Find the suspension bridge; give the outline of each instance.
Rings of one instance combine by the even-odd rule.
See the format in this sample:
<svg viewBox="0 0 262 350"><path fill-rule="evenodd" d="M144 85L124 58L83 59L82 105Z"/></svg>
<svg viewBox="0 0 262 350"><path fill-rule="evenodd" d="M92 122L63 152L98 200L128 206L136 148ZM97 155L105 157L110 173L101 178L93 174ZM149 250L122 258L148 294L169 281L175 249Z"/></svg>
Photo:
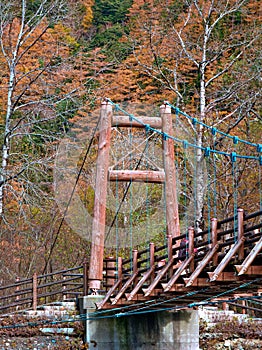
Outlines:
<svg viewBox="0 0 262 350"><path fill-rule="evenodd" d="M190 118L194 126L198 123L209 130L213 136L219 133L224 137L230 137L234 145L242 143L254 148L256 154L249 155L238 154L235 149L231 153L193 144L173 136L171 107L175 109L176 114L184 114L168 103L160 107L160 117L137 117L114 105L124 115L114 117L112 111L113 102L109 100L104 105L101 115L98 150L96 181L96 193L92 234L92 245L89 274L89 286L91 293L96 294L100 290L103 277L104 245L105 240L107 187L108 181L114 182L118 191L121 183L128 182L129 186L125 187L124 195L126 200L127 190L131 193L129 200L131 217L134 213L131 187L135 182L164 185L165 213L162 222L157 222L158 228L163 226L165 244L157 248L152 240L147 247L141 250L135 249L132 245L138 239L134 235L134 225L130 217L128 239L132 251L130 258L123 260L120 255L110 262L112 271L107 287L116 279L98 308L110 307L112 305L125 304L135 299L138 300L157 295L163 295L178 290L185 293L189 287L201 288L206 287L211 290L228 289L228 282L239 284L243 279L253 277L253 282L247 282L246 287L253 289L261 270L259 265L251 265L258 259L262 244L261 232L261 211L246 216L243 209L238 207L239 194L232 192L232 201L233 217L220 221L211 217L209 208L205 230L199 230L194 223L181 235L180 221L184 219L179 212L179 195L177 189L177 174L175 156L175 143L182 143L183 148L194 147L208 158L211 153L228 158L231 164L233 186L239 183L236 162L240 160L256 162L258 171L254 171L257 175L256 183L259 203L258 209L261 209L261 169L261 145L248 142L226 134L199 122L194 118ZM112 128L143 128L147 144L142 143L124 155L120 154L113 164L109 165L110 159L110 142ZM162 138L162 167L157 163L157 159L148 142L156 135ZM155 215L147 212L147 203L150 199L150 190L147 189L144 210L147 214L143 224L153 233L157 230L150 222L160 215L158 206ZM183 259L179 258L180 242L185 237L188 246ZM119 227L115 227L115 250L120 239ZM128 143L132 146L136 134L128 135ZM118 214L121 202L118 197L116 213ZM144 241L148 240L148 233L144 230ZM218 191L213 188L213 201L217 200L214 195ZM200 182L200 186L212 186L209 184ZM207 195L209 207L211 201L209 193ZM207 183L211 175L207 173ZM182 185L187 191L187 183ZM215 178L212 185L217 186Z"/></svg>
<svg viewBox="0 0 262 350"><path fill-rule="evenodd" d="M224 303L229 300L237 305L245 306L245 298L253 298L257 303L261 296L261 257L260 253L262 245L261 228L261 164L261 145L245 141L236 136L231 136L190 117L167 102L160 107L160 117L134 116L108 100L102 106L99 128L99 134L91 253L88 280L90 294L89 301L93 299L93 306L85 305L88 314L93 313L92 306L96 308L96 317L105 309L109 318L133 316L132 326L127 320L124 329L134 328L130 341L126 333L124 344L129 348L135 348L144 341L148 348L152 348L150 326L157 335L156 348L177 348L198 349L198 343L195 339L195 334L193 311L185 316L181 310L193 310L199 306L215 303ZM240 206L241 176L246 168L253 169L256 164L254 185L258 203L257 211L248 215ZM213 212L217 212L218 203L216 198L224 180L224 189L231 180L232 216L220 221L210 213L213 202ZM195 129L195 143L174 136L173 130L172 107L177 117L181 115L187 118ZM106 211L108 181L114 183L115 187L116 210L108 230L106 223ZM104 260L105 242L110 234L116 254L115 258ZM110 158L112 127L120 137L116 146L123 145L124 152L114 152ZM184 179L180 185L183 189L185 214L181 215L181 198L178 188L178 167L183 167ZM230 152L215 148L224 138L229 138L234 147ZM214 148L202 144L204 129L214 137L221 135L213 141ZM173 328L171 341L166 338L165 324L170 322L181 331L178 335ZM125 259L118 253L122 242L130 248L130 257ZM217 178L216 158L226 159L226 165ZM141 183L146 187L144 205L140 204L134 207L135 201L142 194ZM117 346L121 345L119 323L113 323ZM122 221L118 218L121 207L127 201L129 206L129 217L125 211ZM136 236L135 217L138 216L146 229L139 228ZM158 205L154 211L152 207L160 191L163 205ZM153 238L161 231L162 245L156 246ZM159 142L161 143L162 155L160 164L155 146ZM191 162L193 173L188 183L187 162ZM181 318L170 318L169 310L180 312ZM247 146L255 150L250 154L240 154L237 150L246 150ZM147 324L146 331L139 339L139 331L143 323ZM91 332L88 324L87 336L91 334L97 338L97 328ZM132 130L136 128L141 129L146 141L141 143L141 133ZM113 342L104 333L102 337L107 345ZM187 345L183 339L183 332L187 333L190 340ZM134 246L142 239L144 246L141 250ZM206 217L202 216L205 201L208 207ZM123 115L114 116L112 106ZM166 315L160 319L155 315L161 311ZM121 133L120 128L129 128L129 133ZM136 208L143 206L144 215L140 214ZM193 148L193 156L186 153L189 147ZM185 326L185 319L191 319L189 328ZM136 183L141 184L136 192L132 186ZM150 312L154 313L154 326L149 315ZM160 220L160 208L165 213ZM106 294L101 296L101 290L106 289ZM103 328L112 326L103 322ZM135 139L138 134L140 140L136 144ZM162 192L155 188L162 185ZM186 227L187 222L191 222L191 227ZM113 237L112 231L113 223L115 232ZM118 198L122 189L122 199ZM122 183L129 184L121 188ZM141 313L147 317L141 319Z"/></svg>
<svg viewBox="0 0 262 350"><path fill-rule="evenodd" d="M94 321L136 317L170 311L196 310L199 306L233 304L237 307L261 312L261 301L262 195L261 184L262 146L229 134L192 117L167 102L161 106L159 115L148 116L143 113L136 116L108 99L102 105L98 126L98 138L92 137L91 143L95 143L97 152L93 219L91 231L91 257L82 274L72 274L73 278L83 277L83 309L87 310L86 320ZM37 304L37 281L35 281L34 299ZM246 301L251 301L259 307L248 307ZM87 340L91 325L88 321ZM186 128L191 128L190 134Z"/></svg>

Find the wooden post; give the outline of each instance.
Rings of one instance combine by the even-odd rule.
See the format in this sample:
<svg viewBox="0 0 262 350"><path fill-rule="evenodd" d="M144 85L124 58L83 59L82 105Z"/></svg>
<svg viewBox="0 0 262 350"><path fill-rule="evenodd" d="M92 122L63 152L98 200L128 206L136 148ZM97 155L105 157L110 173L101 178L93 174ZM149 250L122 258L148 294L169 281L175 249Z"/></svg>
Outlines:
<svg viewBox="0 0 262 350"><path fill-rule="evenodd" d="M209 248L213 248L217 243L217 220L216 218L212 218L211 221L211 241L212 239L211 247ZM217 250L214 254L213 259L213 266L216 266L218 261L218 257Z"/></svg>
<svg viewBox="0 0 262 350"><path fill-rule="evenodd" d="M111 130L112 106L107 102L102 102L99 132L98 152L96 174L95 194L94 207L94 213L92 231L91 253L89 271L89 287L92 291L93 294L96 294L98 289L100 289L103 275L103 265L104 245L105 227L106 205L107 184L108 176L109 154Z"/></svg>
<svg viewBox="0 0 262 350"><path fill-rule="evenodd" d="M108 289L114 285L115 281L114 277L115 275L115 270L116 266L115 265L115 261L113 257L109 257L107 261L106 260L106 265L107 269L106 270L107 289Z"/></svg>
<svg viewBox="0 0 262 350"><path fill-rule="evenodd" d="M166 203L166 211L167 229L167 233L175 237L180 235L179 217L178 212L178 207L176 183L176 170L174 160L174 140L165 136L165 134L172 136L173 134L171 108L165 104L160 107L160 113L162 120L162 130L164 134L163 139L163 157L165 173L165 181Z"/></svg>
<svg viewBox="0 0 262 350"><path fill-rule="evenodd" d="M87 259L85 258L83 262L83 294L84 296L88 295L88 272Z"/></svg>
<svg viewBox="0 0 262 350"><path fill-rule="evenodd" d="M189 258L193 253L194 255L194 229L193 227L189 227L188 230L189 241L188 244L188 254ZM193 272L194 268L194 259L193 259L190 264L189 267L190 272Z"/></svg>
<svg viewBox="0 0 262 350"><path fill-rule="evenodd" d="M145 123L146 124L150 125L150 127L158 129L161 129L162 125L162 121L161 118L157 117L147 116L137 116L135 121L134 119L130 120L129 116L125 115L116 116L114 115L112 119L112 126L123 127L129 127L144 128Z"/></svg>
<svg viewBox="0 0 262 350"><path fill-rule="evenodd" d="M226 302L222 302L222 309L223 311L227 311L228 309L228 304Z"/></svg>
<svg viewBox="0 0 262 350"><path fill-rule="evenodd" d="M66 301L67 297L66 292L67 287L66 284L63 284L62 289L63 289L63 293L62 297L63 301ZM65 281L66 280L66 276L63 276L63 280Z"/></svg>
<svg viewBox="0 0 262 350"><path fill-rule="evenodd" d="M19 284L15 289L15 293L16 291L18 293L20 289L20 288ZM17 284L20 280L20 278L18 277L16 277L16 282ZM18 297L17 295L16 300L19 300L19 296Z"/></svg>
<svg viewBox="0 0 262 350"><path fill-rule="evenodd" d="M172 259L173 255L172 239L172 235L169 234L167 237L167 242L168 258L168 262Z"/></svg>
<svg viewBox="0 0 262 350"><path fill-rule="evenodd" d="M168 258L168 263L173 260L173 248L172 235L170 234L168 235L167 236L167 242ZM168 271L168 276L170 279L173 274L173 264L170 269Z"/></svg>
<svg viewBox="0 0 262 350"><path fill-rule="evenodd" d="M244 210L242 209L238 209L238 241L240 241L244 236ZM238 254L238 260L243 260L244 258L244 244L242 244L239 249Z"/></svg>
<svg viewBox="0 0 262 350"><path fill-rule="evenodd" d="M118 257L118 280L122 280L122 257ZM119 287L121 290L122 286L122 282L120 282Z"/></svg>
<svg viewBox="0 0 262 350"><path fill-rule="evenodd" d="M155 255L154 257L155 246L153 242L150 242L149 248L150 262L150 268L154 267L155 263ZM151 276L151 282L149 283L152 283L154 279L154 273L152 273Z"/></svg>
<svg viewBox="0 0 262 350"><path fill-rule="evenodd" d="M165 182L165 175L163 171L143 170L109 170L109 180L112 181L127 181L138 182L157 183L161 183Z"/></svg>
<svg viewBox="0 0 262 350"><path fill-rule="evenodd" d="M32 307L35 312L37 308L37 274L35 273L33 274L32 285L32 293L33 295L32 298L33 296Z"/></svg>
<svg viewBox="0 0 262 350"><path fill-rule="evenodd" d="M18 293L19 293L20 288L19 284L15 289L15 292ZM20 279L18 276L16 279L16 283L17 283L21 280ZM15 299L18 303L19 300L19 296L17 295ZM18 304L16 307L16 310L20 309L19 308Z"/></svg>
<svg viewBox="0 0 262 350"><path fill-rule="evenodd" d="M246 308L245 310L246 305L246 301L244 300L242 300L242 306L243 306L242 310L242 314L246 314Z"/></svg>
<svg viewBox="0 0 262 350"><path fill-rule="evenodd" d="M133 274L134 274L138 272L138 253L137 249L134 249L133 252L133 272L132 270ZM138 281L138 280L137 276L134 280L134 285L136 285Z"/></svg>

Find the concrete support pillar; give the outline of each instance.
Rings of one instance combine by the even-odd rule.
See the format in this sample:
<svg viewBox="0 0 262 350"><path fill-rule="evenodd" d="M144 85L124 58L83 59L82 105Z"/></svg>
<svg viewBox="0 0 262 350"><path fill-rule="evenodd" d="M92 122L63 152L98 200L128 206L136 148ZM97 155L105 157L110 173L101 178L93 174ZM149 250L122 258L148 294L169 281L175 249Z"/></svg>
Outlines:
<svg viewBox="0 0 262 350"><path fill-rule="evenodd" d="M144 314L138 314L130 316L122 316L110 318L96 318L91 316L94 311L94 302L99 302L100 300L94 300L102 296L90 296L84 297L83 306L87 314L86 329L86 340L90 349L101 350L175 350L199 350L199 319L197 310L183 310L175 312L164 311L164 312L152 312Z"/></svg>

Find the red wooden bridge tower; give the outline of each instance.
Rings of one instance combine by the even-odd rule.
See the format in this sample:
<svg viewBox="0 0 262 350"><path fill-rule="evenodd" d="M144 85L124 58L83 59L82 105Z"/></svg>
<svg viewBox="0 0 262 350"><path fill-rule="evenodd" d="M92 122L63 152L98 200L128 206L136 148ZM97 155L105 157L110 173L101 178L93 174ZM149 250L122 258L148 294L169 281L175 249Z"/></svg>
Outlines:
<svg viewBox="0 0 262 350"><path fill-rule="evenodd" d="M168 237L176 237L180 235L178 208L176 185L176 172L174 160L174 141L170 138L162 137L163 151L163 169L159 170L109 170L109 156L111 133L111 128L115 126L121 127L138 128L144 128L146 124L153 128L162 130L163 134L173 135L171 109L166 103L160 107L160 117L150 117L140 116L139 121L130 120L129 116L114 116L112 112L112 105L107 101L102 104L99 131L99 137L95 191L94 214L92 233L92 243L89 274L89 288L95 293L101 286L103 267L106 211L106 198L108 181L131 181L133 182L140 181L152 183L165 183L166 193L166 210L167 232Z"/></svg>

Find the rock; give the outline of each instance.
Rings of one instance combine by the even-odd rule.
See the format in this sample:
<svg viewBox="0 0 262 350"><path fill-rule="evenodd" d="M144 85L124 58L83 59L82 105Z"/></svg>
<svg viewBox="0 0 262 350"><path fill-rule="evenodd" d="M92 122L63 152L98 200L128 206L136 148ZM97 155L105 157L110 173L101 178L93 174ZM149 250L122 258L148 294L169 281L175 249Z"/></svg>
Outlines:
<svg viewBox="0 0 262 350"><path fill-rule="evenodd" d="M229 340L225 340L224 345L226 347L231 347L231 341Z"/></svg>

